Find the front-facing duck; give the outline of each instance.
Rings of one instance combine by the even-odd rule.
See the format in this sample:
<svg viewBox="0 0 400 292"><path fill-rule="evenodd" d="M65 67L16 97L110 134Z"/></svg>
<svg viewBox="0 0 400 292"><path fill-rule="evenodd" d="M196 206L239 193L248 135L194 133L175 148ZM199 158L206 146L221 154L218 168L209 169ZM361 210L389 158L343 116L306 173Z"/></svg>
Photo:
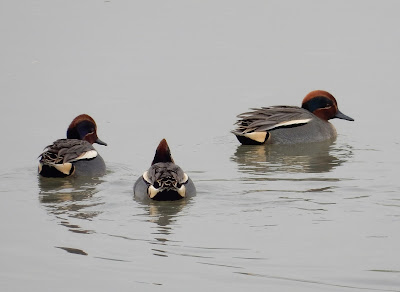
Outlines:
<svg viewBox="0 0 400 292"><path fill-rule="evenodd" d="M143 175L138 178L134 185L134 196L141 200L148 199L163 201L173 201L191 197L195 195L196 191L195 187L192 181L184 171L179 166L175 164L168 145L164 138L159 144L156 150L155 156L149 169L143 173Z"/></svg>
<svg viewBox="0 0 400 292"><path fill-rule="evenodd" d="M302 107L290 106L279 106L263 107L238 115L237 128L232 132L242 144L252 145L263 144L288 144L318 142L336 138L337 135L336 128L327 120L336 118L354 121L352 118L339 111L336 99L328 91L319 90L315 90L306 95L302 103Z"/></svg>
<svg viewBox="0 0 400 292"><path fill-rule="evenodd" d="M107 144L99 139L97 135L97 126L93 118L86 114L83 114L78 116L72 121L67 130L67 139L58 139L52 144L46 147L44 151L39 157L40 158L38 170L39 174L44 177L57 177L80 176L100 176L105 174L106 167L103 159L91 144L96 143L107 146Z"/></svg>

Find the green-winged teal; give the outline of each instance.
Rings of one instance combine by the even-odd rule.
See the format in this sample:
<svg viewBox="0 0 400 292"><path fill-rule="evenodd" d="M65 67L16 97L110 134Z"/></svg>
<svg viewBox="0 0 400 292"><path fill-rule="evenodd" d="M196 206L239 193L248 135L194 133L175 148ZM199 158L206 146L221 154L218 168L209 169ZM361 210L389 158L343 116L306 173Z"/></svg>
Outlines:
<svg viewBox="0 0 400 292"><path fill-rule="evenodd" d="M38 170L39 174L44 177L64 177L76 175L77 176L99 176L105 174L106 167L103 159L91 144L96 143L107 146L108 145L97 137L97 127L95 121L88 114L83 114L76 117L69 126L67 132L67 139L61 139L57 140L52 144L46 147L44 151L39 157L40 158Z"/></svg>
<svg viewBox="0 0 400 292"><path fill-rule="evenodd" d="M336 130L332 124L327 120L337 118L353 121L353 119L340 112L335 98L331 94L326 91L320 90L315 90L306 95L302 103L302 107L290 106L275 106L258 108L251 111L238 115L237 128L232 132L242 144L287 144L317 142L333 139L337 136Z"/></svg>
<svg viewBox="0 0 400 292"><path fill-rule="evenodd" d="M147 199L169 201L177 200L190 197L195 195L196 191L195 187L192 181L184 171L179 166L175 164L171 156L171 153L168 144L164 138L159 144L156 150L156 152L150 168L141 175L134 184L134 195L139 199Z"/></svg>

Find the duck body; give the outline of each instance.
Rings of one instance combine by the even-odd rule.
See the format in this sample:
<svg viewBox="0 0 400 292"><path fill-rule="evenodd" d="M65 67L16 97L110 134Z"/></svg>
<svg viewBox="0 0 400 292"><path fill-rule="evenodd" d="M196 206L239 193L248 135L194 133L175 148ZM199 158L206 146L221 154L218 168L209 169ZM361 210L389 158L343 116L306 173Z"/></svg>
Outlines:
<svg viewBox="0 0 400 292"><path fill-rule="evenodd" d="M173 201L191 197L195 195L196 191L194 184L188 176L179 166L174 163L167 143L165 139L163 139L157 148L155 156L149 169L142 174L136 181L133 188L135 197L141 200L146 200Z"/></svg>
<svg viewBox="0 0 400 292"><path fill-rule="evenodd" d="M334 140L337 135L336 129L328 120L334 118L338 118L353 121L353 119L345 115L338 110L337 103L333 96L325 91L318 90L309 93L304 99L302 107L290 106L279 106L263 107L238 115L239 120L236 122L237 128L232 132L242 144L248 145L269 144L290 144L320 142L328 140Z"/></svg>
<svg viewBox="0 0 400 292"><path fill-rule="evenodd" d="M97 137L96 125L93 119L89 116L84 114L76 117L70 125L67 131L67 139L58 139L50 145L45 148L43 153L39 157L39 162L38 173L43 177L51 177L90 176L100 176L106 174L106 166L103 159L92 145L92 143L97 143L103 145L108 145Z"/></svg>

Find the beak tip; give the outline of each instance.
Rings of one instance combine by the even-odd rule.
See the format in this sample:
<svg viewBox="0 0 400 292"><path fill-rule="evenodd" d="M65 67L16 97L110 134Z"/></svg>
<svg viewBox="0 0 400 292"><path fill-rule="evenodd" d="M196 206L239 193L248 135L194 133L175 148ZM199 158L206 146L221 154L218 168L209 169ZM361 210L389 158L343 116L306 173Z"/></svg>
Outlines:
<svg viewBox="0 0 400 292"><path fill-rule="evenodd" d="M104 142L98 138L95 142L96 143L100 145L107 146L107 143Z"/></svg>
<svg viewBox="0 0 400 292"><path fill-rule="evenodd" d="M346 120L350 121L354 121L354 119L342 113L343 112L338 111L335 116L337 118Z"/></svg>

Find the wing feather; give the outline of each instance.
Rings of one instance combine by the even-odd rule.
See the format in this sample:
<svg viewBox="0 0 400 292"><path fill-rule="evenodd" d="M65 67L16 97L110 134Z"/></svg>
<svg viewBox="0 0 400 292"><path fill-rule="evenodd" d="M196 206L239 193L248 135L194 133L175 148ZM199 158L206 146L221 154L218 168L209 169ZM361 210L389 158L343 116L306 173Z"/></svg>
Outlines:
<svg viewBox="0 0 400 292"><path fill-rule="evenodd" d="M92 145L88 142L83 140L73 139L60 139L55 141L52 145L47 146L44 151L39 157L41 163L51 165L68 163L82 159L88 159L93 158L97 156L97 152Z"/></svg>
<svg viewBox="0 0 400 292"><path fill-rule="evenodd" d="M312 113L302 108L291 106L274 106L268 107L254 108L247 112L238 115L238 120L235 124L237 125L236 129L231 132L237 135L242 135L253 132L258 132L269 131L279 127L283 127L301 125L307 123L313 119Z"/></svg>

